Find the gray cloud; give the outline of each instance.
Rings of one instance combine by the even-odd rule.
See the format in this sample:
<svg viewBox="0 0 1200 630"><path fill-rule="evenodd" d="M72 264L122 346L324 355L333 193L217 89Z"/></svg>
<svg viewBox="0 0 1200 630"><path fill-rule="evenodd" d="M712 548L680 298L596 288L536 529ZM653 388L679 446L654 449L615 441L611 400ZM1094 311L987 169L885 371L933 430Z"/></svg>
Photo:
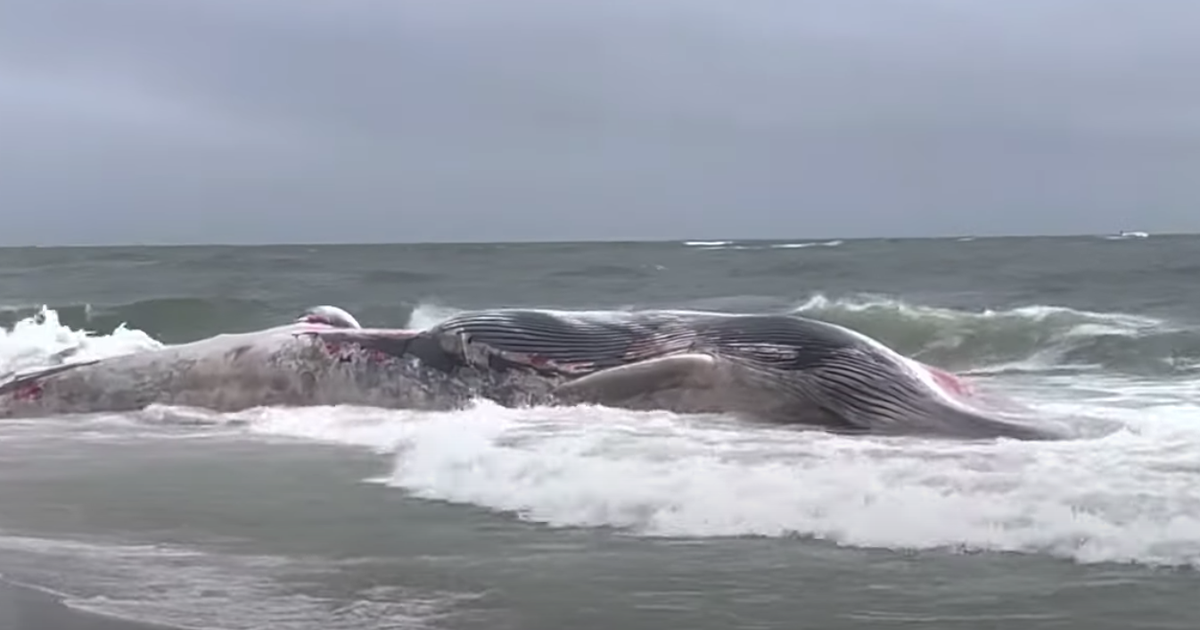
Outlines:
<svg viewBox="0 0 1200 630"><path fill-rule="evenodd" d="M1193 77L1200 55L1191 26L1200 22L1200 6L1178 0L1136 4L1112 0L1014 0L1010 2L707 0L408 0L7 0L0 11L0 244L739 237L1098 232L1123 228L1200 232L1200 84Z"/></svg>

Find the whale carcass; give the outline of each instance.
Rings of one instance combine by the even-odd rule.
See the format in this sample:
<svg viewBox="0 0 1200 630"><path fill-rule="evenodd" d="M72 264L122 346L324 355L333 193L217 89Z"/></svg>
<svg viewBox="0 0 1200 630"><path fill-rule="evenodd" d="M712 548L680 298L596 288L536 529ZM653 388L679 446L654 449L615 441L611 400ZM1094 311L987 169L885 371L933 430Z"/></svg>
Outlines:
<svg viewBox="0 0 1200 630"><path fill-rule="evenodd" d="M25 417L72 413L132 411L154 404L196 406L222 412L261 406L367 405L389 408L444 410L462 407L482 398L507 406L591 404L638 410L658 409L687 413L728 413L756 420L818 427L841 432L936 435L945 437L1046 439L1059 437L1050 430L982 408L962 380L905 357L869 337L837 325L789 314L740 314L669 310L572 312L531 309L496 309L463 313L423 330L364 328L342 309L327 306L311 309L293 323L256 332L220 335L190 343L92 361L62 364L16 376L0 386L0 417Z"/></svg>

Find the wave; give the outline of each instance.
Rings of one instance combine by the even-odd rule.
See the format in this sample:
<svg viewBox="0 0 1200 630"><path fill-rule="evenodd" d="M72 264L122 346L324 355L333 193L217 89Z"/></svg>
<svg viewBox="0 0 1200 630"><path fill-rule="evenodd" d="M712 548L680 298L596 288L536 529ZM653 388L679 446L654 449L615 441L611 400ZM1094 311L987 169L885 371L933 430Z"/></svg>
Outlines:
<svg viewBox="0 0 1200 630"><path fill-rule="evenodd" d="M844 240L815 241L783 242L769 243L756 242L748 243L738 243L734 241L687 241L682 244L686 247L710 251L715 250L770 250L803 249L815 247L838 247L844 244Z"/></svg>
<svg viewBox="0 0 1200 630"><path fill-rule="evenodd" d="M263 301L217 298L178 297L153 299L113 305L97 305L86 303L9 307L0 309L0 328L11 328L21 321L39 318L45 308L53 312L57 322L69 328L81 330L112 331L122 326L140 330L158 339L166 341L180 341L237 330L269 325L278 314L278 309Z"/></svg>
<svg viewBox="0 0 1200 630"><path fill-rule="evenodd" d="M1084 311L1055 306L1037 305L1001 310L969 311L915 304L880 296L827 297L818 293L787 311L852 328L877 339L904 354L930 364L954 370L988 374L1099 371L1142 376L1190 375L1200 371L1200 329L1138 315ZM289 308L248 300L181 298L149 300L107 307L80 305L0 309L0 330L21 331L38 339L38 347L52 337L57 351L66 351L71 344L98 343L99 338L79 331L141 335L156 342L174 343L222 333L277 325L295 316L300 305ZM425 328L462 310L449 306L424 302L412 308L395 308L377 325ZM736 310L737 299L720 309ZM49 327L37 328L48 317L53 319ZM0 333L0 344L14 342ZM0 374L6 360L0 356Z"/></svg>
<svg viewBox="0 0 1200 630"><path fill-rule="evenodd" d="M370 481L394 487L414 497L482 507L553 527L605 527L641 536L703 538L737 536L812 538L855 547L1000 551L1046 554L1082 562L1138 562L1147 564L1200 566L1200 497L1191 481L1196 469L1192 456L1200 435L1189 417L1196 407L1156 406L1109 416L1128 428L1102 438L1033 444L1004 441L985 443L855 437L748 426L724 419L596 408L510 410L483 403L463 411L426 414L358 409L253 410L234 417L253 434L296 438L365 448L394 457L393 470Z"/></svg>
<svg viewBox="0 0 1200 630"><path fill-rule="evenodd" d="M803 249L813 247L838 247L845 242L841 240L829 240L831 241L811 242L781 243L769 245L770 249Z"/></svg>
<svg viewBox="0 0 1200 630"><path fill-rule="evenodd" d="M1179 326L1160 319L1130 314L1094 312L1055 306L1035 305L1003 310L969 311L910 304L900 300L869 296L833 299L818 294L797 307L794 312L853 328L880 340L898 351L928 363L952 369L985 371L1034 372L1065 369L1080 370L1095 369L1141 375L1165 375L1195 372L1200 366L1200 330Z"/></svg>
<svg viewBox="0 0 1200 630"><path fill-rule="evenodd" d="M0 327L0 383L16 372L65 362L95 359L162 347L162 343L143 331L126 328L123 324L117 326L108 334L97 334L83 328L72 327L61 320L58 312L52 309L42 308L32 315L16 322L9 327Z"/></svg>

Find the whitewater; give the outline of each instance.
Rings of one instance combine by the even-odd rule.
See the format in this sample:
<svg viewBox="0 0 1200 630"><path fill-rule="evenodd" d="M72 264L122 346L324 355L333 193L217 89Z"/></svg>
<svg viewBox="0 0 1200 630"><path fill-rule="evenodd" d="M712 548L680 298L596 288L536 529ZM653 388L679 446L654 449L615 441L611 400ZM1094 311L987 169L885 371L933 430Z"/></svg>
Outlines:
<svg viewBox="0 0 1200 630"><path fill-rule="evenodd" d="M973 382L1013 397L1048 419L1073 425L1080 437L1062 442L1032 443L1016 441L963 442L912 438L847 437L790 428L751 426L721 417L621 411L595 407L511 410L484 403L452 413L424 413L357 408L255 409L235 414L155 407L136 414L51 419L0 425L0 447L10 448L52 434L84 440L157 440L209 435L265 443L303 441L369 451L392 461L388 473L362 479L420 499L468 505L556 528L615 528L627 536L699 540L734 537L813 538L848 547L1035 554L1082 563L1119 562L1172 567L1200 567L1200 404L1200 380L1192 378L1192 358L1178 351L1195 335L1188 327L1153 317L1045 306L969 311L921 305L873 296L834 299L816 295L793 310L858 329L913 357L966 374ZM160 347L154 336L128 327L94 333L64 325L54 309L45 309L0 331L0 376L62 360L84 360ZM401 325L423 328L457 311L453 308L424 303Z"/></svg>

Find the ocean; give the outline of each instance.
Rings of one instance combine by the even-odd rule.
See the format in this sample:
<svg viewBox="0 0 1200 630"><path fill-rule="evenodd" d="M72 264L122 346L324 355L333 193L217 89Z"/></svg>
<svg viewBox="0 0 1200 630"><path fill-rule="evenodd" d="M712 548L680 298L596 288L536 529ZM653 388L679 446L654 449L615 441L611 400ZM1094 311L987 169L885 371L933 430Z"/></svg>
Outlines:
<svg viewBox="0 0 1200 630"><path fill-rule="evenodd" d="M551 630L786 628L1151 628L1189 630L1200 626L1200 379L1200 236L1086 237L1066 238L332 246L0 249L0 375L41 364L64 350L76 358L105 356L284 323L312 304L341 305L366 325L421 328L463 309L512 305L572 309L676 308L797 313L850 326L924 362L943 367L1032 407L1044 420L1070 426L1077 438L1047 443L859 437L741 423L727 418L585 408L508 410L484 403L450 414L354 408L256 409L232 415L155 406L141 412L0 422L0 574L11 586L0 590L0 628L33 628L47 597L99 628L120 619L177 628L316 630L401 628Z"/></svg>

